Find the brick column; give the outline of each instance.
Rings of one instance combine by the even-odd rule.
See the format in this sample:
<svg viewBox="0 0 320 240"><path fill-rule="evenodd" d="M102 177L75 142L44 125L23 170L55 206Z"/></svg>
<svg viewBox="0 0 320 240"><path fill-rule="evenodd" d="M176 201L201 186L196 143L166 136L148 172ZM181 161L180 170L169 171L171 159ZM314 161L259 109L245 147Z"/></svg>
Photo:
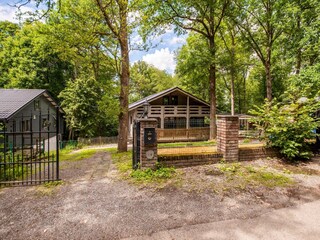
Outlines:
<svg viewBox="0 0 320 240"><path fill-rule="evenodd" d="M153 128L156 134L157 123L157 119L142 119L140 120L139 120L141 125L140 138L140 164L140 168L144 169L145 168L152 168L154 169L158 160L157 147L157 137L155 134L155 142L151 144L146 143L145 140L145 132L147 135L147 131L152 131Z"/></svg>
<svg viewBox="0 0 320 240"><path fill-rule="evenodd" d="M239 134L239 120L238 116L223 115L219 116L218 115L217 128L217 150L223 154L224 158L225 161L229 162L238 161L239 159L239 148L238 144Z"/></svg>

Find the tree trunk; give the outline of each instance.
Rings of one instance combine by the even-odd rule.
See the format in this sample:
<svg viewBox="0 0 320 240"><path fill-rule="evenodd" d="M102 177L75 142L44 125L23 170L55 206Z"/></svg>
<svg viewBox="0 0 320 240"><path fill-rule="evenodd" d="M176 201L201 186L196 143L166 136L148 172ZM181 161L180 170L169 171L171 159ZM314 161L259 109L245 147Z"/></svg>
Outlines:
<svg viewBox="0 0 320 240"><path fill-rule="evenodd" d="M129 84L129 53L128 40L127 17L127 4L124 4L124 6L120 6L120 21L119 38L121 53L121 65L120 82L121 86L120 93L120 104L119 123L118 146L118 152L123 152L127 151L128 131L129 118L128 115L128 106Z"/></svg>
<svg viewBox="0 0 320 240"><path fill-rule="evenodd" d="M231 50L231 92L230 90L231 98L231 115L235 115L235 77L236 79L235 64L236 61L235 56L235 40L232 31L231 32L232 43Z"/></svg>
<svg viewBox="0 0 320 240"><path fill-rule="evenodd" d="M268 102L272 100L272 82L271 65L271 46L268 46L267 49L267 57L265 65L266 79L266 90Z"/></svg>
<svg viewBox="0 0 320 240"><path fill-rule="evenodd" d="M302 51L301 47L298 47L297 51L296 60L296 74L299 74L300 73L302 58ZM300 34L301 30L301 17L299 13L297 16L297 30Z"/></svg>
<svg viewBox="0 0 320 240"><path fill-rule="evenodd" d="M210 101L210 133L209 137L211 141L212 140L215 139L217 135L216 116L216 72L215 53L215 40L213 35L209 40L209 46L211 51L213 62L210 66L209 69L209 81L210 85L209 89Z"/></svg>
<svg viewBox="0 0 320 240"><path fill-rule="evenodd" d="M230 90L231 96L231 115L235 115L235 93L234 95L235 91L235 84L234 86L235 76L233 72L231 75L231 92Z"/></svg>
<svg viewBox="0 0 320 240"><path fill-rule="evenodd" d="M295 73L298 75L300 73L302 58L301 48L300 47L297 51L296 60L296 69Z"/></svg>
<svg viewBox="0 0 320 240"><path fill-rule="evenodd" d="M244 77L243 75L244 78L243 83L244 90L243 88L243 110L242 108L241 113L247 113L247 104L246 100L247 102L246 93L247 95L246 89L246 85L247 73ZM239 97L240 99L240 95L239 93Z"/></svg>

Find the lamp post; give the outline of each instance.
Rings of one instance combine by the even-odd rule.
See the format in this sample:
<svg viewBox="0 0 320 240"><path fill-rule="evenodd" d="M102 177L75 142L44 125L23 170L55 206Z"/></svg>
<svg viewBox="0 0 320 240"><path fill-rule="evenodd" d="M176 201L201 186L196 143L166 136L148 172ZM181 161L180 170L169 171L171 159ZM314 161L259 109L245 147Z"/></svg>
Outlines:
<svg viewBox="0 0 320 240"><path fill-rule="evenodd" d="M149 103L146 99L145 102L143 104L143 113L142 117L146 119L148 118L148 113L150 104Z"/></svg>

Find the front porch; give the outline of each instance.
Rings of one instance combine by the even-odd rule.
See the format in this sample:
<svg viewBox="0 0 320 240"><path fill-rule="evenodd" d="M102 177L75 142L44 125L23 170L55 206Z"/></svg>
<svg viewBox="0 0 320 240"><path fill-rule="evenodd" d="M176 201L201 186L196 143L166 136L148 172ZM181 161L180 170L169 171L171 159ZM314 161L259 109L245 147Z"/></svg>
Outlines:
<svg viewBox="0 0 320 240"><path fill-rule="evenodd" d="M157 119L158 123L157 133L158 137L158 142L165 142L188 141L200 141L209 139L209 117L210 109L208 106L190 105L191 106L185 105L165 105L150 105L148 111L147 117L150 118ZM138 107L130 117L130 123L131 127L130 132L130 136L132 136L133 119L137 119L143 116L144 111L143 107Z"/></svg>
<svg viewBox="0 0 320 240"><path fill-rule="evenodd" d="M157 131L158 141L159 143L170 142L178 142L205 141L209 139L209 135L210 129L209 127L202 127L198 128L180 129L162 129L158 128Z"/></svg>

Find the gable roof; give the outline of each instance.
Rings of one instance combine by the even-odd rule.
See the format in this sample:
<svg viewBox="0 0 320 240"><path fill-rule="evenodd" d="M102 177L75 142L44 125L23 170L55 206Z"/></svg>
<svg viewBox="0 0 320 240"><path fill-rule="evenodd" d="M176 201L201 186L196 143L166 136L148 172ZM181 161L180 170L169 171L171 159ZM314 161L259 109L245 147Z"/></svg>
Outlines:
<svg viewBox="0 0 320 240"><path fill-rule="evenodd" d="M5 120L9 119L17 112L27 105L33 100L38 97L42 95L47 98L47 99L52 105L57 106L57 104L47 91L43 89L0 89L0 119Z"/></svg>
<svg viewBox="0 0 320 240"><path fill-rule="evenodd" d="M208 103L193 95L185 91L178 87L174 87L167 89L158 93L153 94L140 100L133 103L129 104L129 111L139 107L143 105L144 102L150 102L162 97L175 91L179 91L186 95L208 106L210 106Z"/></svg>

